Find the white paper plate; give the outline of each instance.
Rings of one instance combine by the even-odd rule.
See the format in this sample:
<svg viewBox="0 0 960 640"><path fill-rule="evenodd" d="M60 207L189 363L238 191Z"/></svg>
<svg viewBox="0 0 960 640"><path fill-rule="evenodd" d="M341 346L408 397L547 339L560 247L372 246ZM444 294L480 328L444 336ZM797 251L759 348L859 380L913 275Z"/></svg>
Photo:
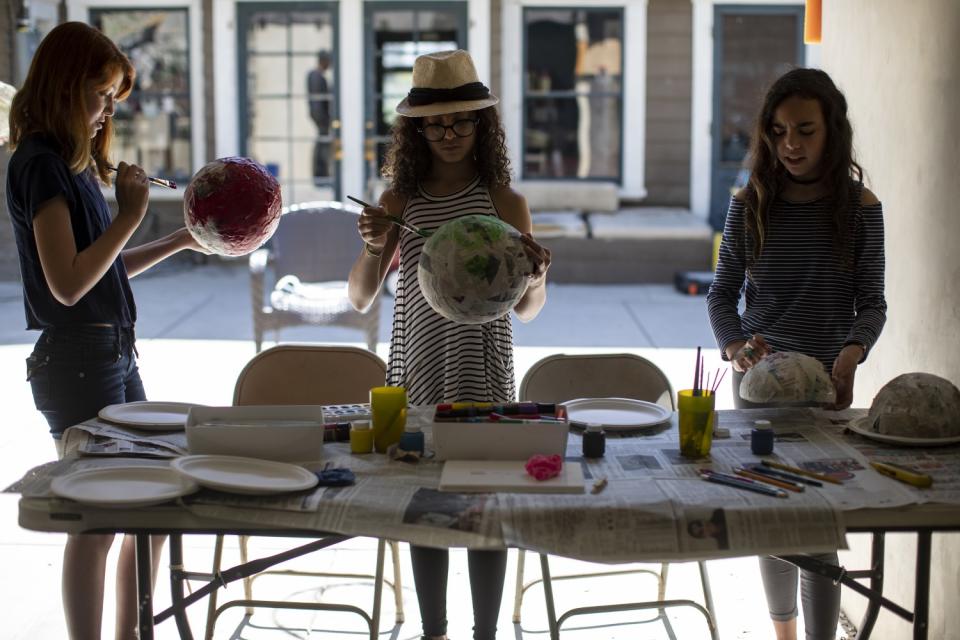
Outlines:
<svg viewBox="0 0 960 640"><path fill-rule="evenodd" d="M86 504L103 507L140 507L162 503L195 492L199 486L188 478L165 466L125 465L81 470L52 479L51 488L54 494Z"/></svg>
<svg viewBox="0 0 960 640"><path fill-rule="evenodd" d="M846 426L852 431L864 437L888 444L917 447L930 447L951 445L960 443L960 436L956 436L944 438L918 438L899 436L877 433L871 430L869 426L869 416L865 416L850 421Z"/></svg>
<svg viewBox="0 0 960 640"><path fill-rule="evenodd" d="M98 417L106 421L134 427L145 430L155 430L172 431L184 429L188 413L193 404L173 402L140 401L106 406L98 412Z"/></svg>
<svg viewBox="0 0 960 640"><path fill-rule="evenodd" d="M661 424L669 420L672 414L670 410L650 402L624 398L583 398L562 403L566 408L570 422L602 424L605 429L613 431L643 429Z"/></svg>
<svg viewBox="0 0 960 640"><path fill-rule="evenodd" d="M264 495L309 489L317 484L318 479L315 474L302 467L291 464L245 457L213 455L192 455L178 458L172 461L171 466L178 471L202 486L226 492L253 495Z"/></svg>

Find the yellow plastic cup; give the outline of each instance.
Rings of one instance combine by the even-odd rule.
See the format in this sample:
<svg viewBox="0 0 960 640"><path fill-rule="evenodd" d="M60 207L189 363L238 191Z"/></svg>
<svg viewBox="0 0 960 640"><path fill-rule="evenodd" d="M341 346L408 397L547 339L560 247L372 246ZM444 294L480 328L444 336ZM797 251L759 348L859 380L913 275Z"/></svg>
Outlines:
<svg viewBox="0 0 960 640"><path fill-rule="evenodd" d="M707 456L711 450L715 411L715 396L709 391L701 391L699 395L695 395L692 389L678 391L679 432L680 452L683 457L694 458L702 458Z"/></svg>
<svg viewBox="0 0 960 640"><path fill-rule="evenodd" d="M384 386L370 389L370 400L372 419L372 426L375 451L379 453L385 453L388 447L399 442L404 430L406 419L407 398L405 388Z"/></svg>

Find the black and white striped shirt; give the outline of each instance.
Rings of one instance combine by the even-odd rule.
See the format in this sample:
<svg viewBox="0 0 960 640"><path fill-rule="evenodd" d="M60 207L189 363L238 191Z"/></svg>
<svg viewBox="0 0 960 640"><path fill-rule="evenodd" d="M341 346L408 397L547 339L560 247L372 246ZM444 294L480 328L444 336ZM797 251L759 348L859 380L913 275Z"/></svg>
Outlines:
<svg viewBox="0 0 960 640"><path fill-rule="evenodd" d="M773 203L767 222L767 234L761 255L755 262L748 259L752 252L752 241L745 225L746 206L744 202L732 197L726 220L715 277L707 297L708 311L714 334L722 352L732 342L749 338L754 333L762 335L774 350L800 352L819 359L829 372L837 355L846 344L861 343L869 353L885 324L887 307L884 295L884 238L882 208L880 204L858 206L851 221L852 267L843 267L834 246L834 231L827 199L798 203L778 199ZM745 310L741 317L737 308L745 285Z"/></svg>
<svg viewBox="0 0 960 640"><path fill-rule="evenodd" d="M420 290L417 274L424 238L400 229L400 264L395 302L387 377L387 384L406 387L409 403L414 405L459 401L486 401L509 402L515 400L512 325L510 314L489 322L477 325L458 324L441 316L430 307ZM421 189L407 202L402 218L422 229L434 229L453 219L472 214L498 215L487 190L477 177L458 192L445 196L434 196Z"/></svg>

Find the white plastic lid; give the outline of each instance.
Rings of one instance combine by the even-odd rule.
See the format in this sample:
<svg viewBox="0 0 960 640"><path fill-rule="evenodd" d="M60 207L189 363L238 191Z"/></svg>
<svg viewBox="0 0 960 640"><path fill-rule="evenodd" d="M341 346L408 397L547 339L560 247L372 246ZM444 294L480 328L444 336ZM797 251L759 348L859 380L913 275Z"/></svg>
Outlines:
<svg viewBox="0 0 960 640"><path fill-rule="evenodd" d="M369 421L355 421L351 423L351 428L354 430L368 430L372 427Z"/></svg>
<svg viewBox="0 0 960 640"><path fill-rule="evenodd" d="M760 419L754 421L755 428L760 429L771 429L772 427L770 420Z"/></svg>

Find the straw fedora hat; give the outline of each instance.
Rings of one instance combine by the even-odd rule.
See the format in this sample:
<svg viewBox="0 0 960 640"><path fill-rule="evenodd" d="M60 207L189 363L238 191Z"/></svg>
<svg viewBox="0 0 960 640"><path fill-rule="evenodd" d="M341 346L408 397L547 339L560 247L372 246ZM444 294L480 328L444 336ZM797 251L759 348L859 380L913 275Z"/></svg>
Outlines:
<svg viewBox="0 0 960 640"><path fill-rule="evenodd" d="M412 89L396 108L398 114L408 117L421 117L477 110L496 105L499 100L479 80L477 72L469 53L463 50L452 50L422 55L416 58L413 69Z"/></svg>

